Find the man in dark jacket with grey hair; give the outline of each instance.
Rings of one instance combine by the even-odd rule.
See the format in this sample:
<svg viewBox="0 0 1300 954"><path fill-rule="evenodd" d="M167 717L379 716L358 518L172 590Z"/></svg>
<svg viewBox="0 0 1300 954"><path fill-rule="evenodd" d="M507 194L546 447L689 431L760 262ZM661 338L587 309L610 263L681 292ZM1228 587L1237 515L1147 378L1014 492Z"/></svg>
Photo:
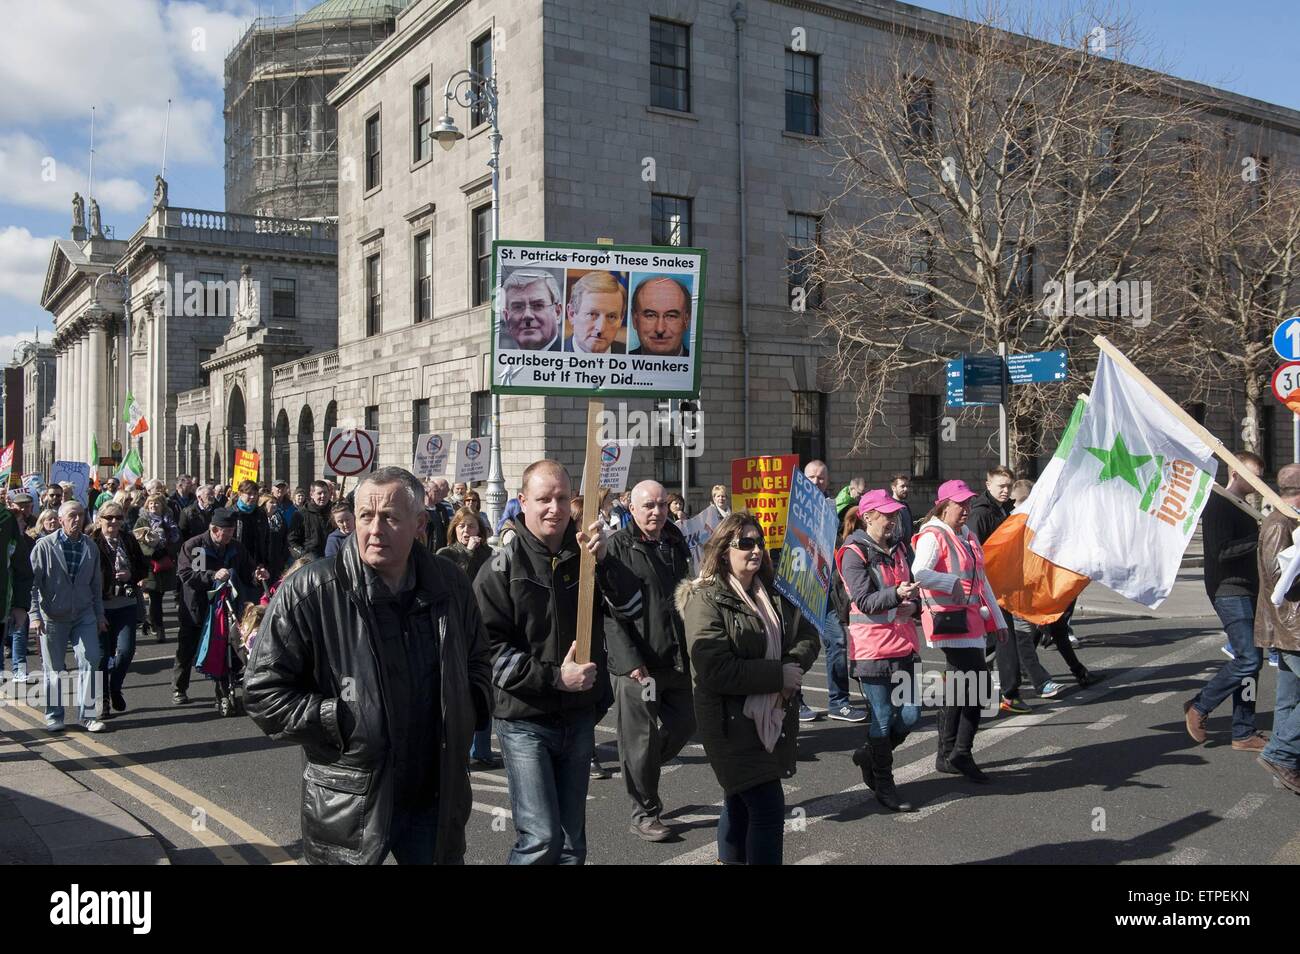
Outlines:
<svg viewBox="0 0 1300 954"><path fill-rule="evenodd" d="M366 477L355 493L356 530L336 556L319 560L294 574L279 588L257 633L244 683L248 713L269 736L301 743L308 761L303 775L302 842L309 863L380 864L391 851L398 863L462 864L472 799L467 764L472 733L488 724L491 703L489 650L481 618L467 577L452 562L414 544L424 525L423 488L409 471L389 466Z"/></svg>

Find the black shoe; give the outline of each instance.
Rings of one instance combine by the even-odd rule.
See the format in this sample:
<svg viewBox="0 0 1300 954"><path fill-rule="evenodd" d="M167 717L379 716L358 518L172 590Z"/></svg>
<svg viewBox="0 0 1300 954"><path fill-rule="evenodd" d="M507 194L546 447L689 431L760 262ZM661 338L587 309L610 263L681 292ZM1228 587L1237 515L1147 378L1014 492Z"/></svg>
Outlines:
<svg viewBox="0 0 1300 954"><path fill-rule="evenodd" d="M486 770L493 770L501 768L503 764L502 758L494 754L490 754L489 756L481 758L471 758L470 763L471 769Z"/></svg>
<svg viewBox="0 0 1300 954"><path fill-rule="evenodd" d="M874 791L875 785L870 758L870 750L866 745L854 751L851 756L853 764L860 768L863 781L867 788Z"/></svg>
<svg viewBox="0 0 1300 954"><path fill-rule="evenodd" d="M157 643L165 643L167 640L165 629L160 628L154 632L155 638Z"/></svg>
<svg viewBox="0 0 1300 954"><path fill-rule="evenodd" d="M979 768L971 754L951 754L948 760L951 767L958 773L962 774L970 781L981 784L988 784L993 780Z"/></svg>
<svg viewBox="0 0 1300 954"><path fill-rule="evenodd" d="M893 758L891 745L888 738L870 738L868 742L875 784L874 789L877 801L889 811L907 813L913 810L911 804L900 799L892 773Z"/></svg>
<svg viewBox="0 0 1300 954"><path fill-rule="evenodd" d="M1090 671L1085 669L1080 673L1075 675L1076 682L1079 687L1086 687L1094 684L1101 680L1102 676L1100 673Z"/></svg>
<svg viewBox="0 0 1300 954"><path fill-rule="evenodd" d="M190 701L185 691L174 690L172 694L172 701L174 705L188 704Z"/></svg>
<svg viewBox="0 0 1300 954"><path fill-rule="evenodd" d="M111 701L112 709L118 712L125 711L127 707L124 697L120 691L115 691L111 693Z"/></svg>
<svg viewBox="0 0 1300 954"><path fill-rule="evenodd" d="M593 758L591 764L589 776L593 780L606 780L612 778L612 772L604 767L599 760Z"/></svg>
<svg viewBox="0 0 1300 954"><path fill-rule="evenodd" d="M901 729L897 726L893 726L890 731L889 738L891 746L891 751L897 749L906 739L909 733L906 729Z"/></svg>

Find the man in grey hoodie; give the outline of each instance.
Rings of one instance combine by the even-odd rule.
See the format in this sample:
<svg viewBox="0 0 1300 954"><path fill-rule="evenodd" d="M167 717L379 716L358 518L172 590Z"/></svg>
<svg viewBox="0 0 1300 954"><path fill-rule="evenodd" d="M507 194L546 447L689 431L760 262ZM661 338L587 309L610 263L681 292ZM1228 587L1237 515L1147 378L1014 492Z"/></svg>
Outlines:
<svg viewBox="0 0 1300 954"><path fill-rule="evenodd" d="M64 729L64 711L59 674L63 670L68 646L73 645L77 661L78 681L77 697L80 719L89 732L104 732L107 726L96 718L96 680L101 652L98 634L108 629L102 599L101 567L98 547L84 535L85 508L75 500L69 500L59 508L60 529L39 539L32 550L31 561L33 575L29 616L32 630L40 640L45 679L46 728L54 733Z"/></svg>

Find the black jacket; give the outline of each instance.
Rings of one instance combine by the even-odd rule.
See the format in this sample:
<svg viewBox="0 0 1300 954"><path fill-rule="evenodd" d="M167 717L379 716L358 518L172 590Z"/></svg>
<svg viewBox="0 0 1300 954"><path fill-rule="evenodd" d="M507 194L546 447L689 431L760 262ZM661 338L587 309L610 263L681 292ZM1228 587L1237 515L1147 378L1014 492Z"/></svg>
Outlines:
<svg viewBox="0 0 1300 954"><path fill-rule="evenodd" d="M329 505L322 507L309 500L297 510L290 526L288 537L291 556L296 559L309 553L318 558L323 557L328 536L334 530Z"/></svg>
<svg viewBox="0 0 1300 954"><path fill-rule="evenodd" d="M608 555L596 565L597 598L593 608L591 660L598 668L596 683L588 691L567 692L554 685L561 665L576 637L580 555L573 522L566 528L560 553L554 554L528 530L523 520L516 520L516 534L475 577L474 588L493 653L492 680L495 692L494 717L504 719L529 719L596 706L609 691L602 621L606 611L632 621L640 615L641 599L639 580L616 558Z"/></svg>
<svg viewBox="0 0 1300 954"><path fill-rule="evenodd" d="M387 728L397 707L412 705L412 700L392 697L382 684L375 640L375 621L356 545L347 545L332 558L316 562L291 576L277 591L259 628L244 679L246 710L262 730L275 739L301 744L305 754L301 818L303 854L312 863L380 864L388 852L394 800L392 752ZM416 606L428 612L440 642L441 746L428 757L438 759L440 778L436 862L461 863L472 798L466 762L474 730L488 725L490 701L490 656L478 607L465 580L451 562L436 558L417 545L410 556L416 577Z"/></svg>
<svg viewBox="0 0 1300 954"><path fill-rule="evenodd" d="M259 536L258 554L261 562L267 568L272 582L277 581L291 561L289 546L289 526L284 514L278 510L268 517L263 512L263 519L256 525Z"/></svg>
<svg viewBox="0 0 1300 954"><path fill-rule="evenodd" d="M17 607L25 610L29 607L34 576L30 561L35 539L26 532L15 532L13 541L14 549L9 561L10 581L9 605L10 609Z"/></svg>
<svg viewBox="0 0 1300 954"><path fill-rule="evenodd" d="M265 565L265 558L262 550L265 534L263 528L267 520L265 512L255 505L252 510L246 512L239 510L237 504L233 509L236 521L236 533L235 538L247 552L254 565Z"/></svg>
<svg viewBox="0 0 1300 954"><path fill-rule="evenodd" d="M482 543L472 552L458 542L437 551L438 556L447 558L456 564L467 576L470 582L474 580L482 566L492 558L492 549L486 543Z"/></svg>
<svg viewBox="0 0 1300 954"><path fill-rule="evenodd" d="M90 537L97 545L101 561L102 595L105 601L124 594L119 588L120 584L116 579L114 554L111 545L98 527L90 533ZM130 567L130 578L127 582L136 591L149 574L149 562L133 533L122 531L121 538Z"/></svg>
<svg viewBox="0 0 1300 954"><path fill-rule="evenodd" d="M188 540L207 531L216 508L215 504L205 510L196 502L182 511L179 524L182 540Z"/></svg>
<svg viewBox="0 0 1300 954"><path fill-rule="evenodd" d="M1204 506L1201 514L1204 558L1204 582L1207 594L1211 600L1219 596L1257 596L1259 588L1259 576L1256 557L1261 526L1253 517L1239 509L1217 493L1212 493Z"/></svg>
<svg viewBox="0 0 1300 954"><path fill-rule="evenodd" d="M1014 504L1009 497L1005 504L998 503L986 490L972 501L967 524L982 545L1014 509Z"/></svg>
<svg viewBox="0 0 1300 954"><path fill-rule="evenodd" d="M641 585L642 611L637 619L628 621L607 615L604 628L610 671L621 676L640 668L648 673L667 670L689 673L683 622L674 602L675 587L691 576L690 555L681 532L670 522L665 525L661 533L671 565L654 552L658 545L647 540L634 522L611 535L608 545L609 553L620 560L638 579Z"/></svg>
<svg viewBox="0 0 1300 954"><path fill-rule="evenodd" d="M255 598L253 578L254 568L245 550L233 539L222 551L214 544L208 531L183 543L179 556L180 598L178 602L178 615L182 624L200 628L205 625L211 603L208 594L219 586L214 575L223 568L230 570L230 579L236 595L240 601L250 601Z"/></svg>
<svg viewBox="0 0 1300 954"><path fill-rule="evenodd" d="M449 505L444 501L436 506L425 508L427 518L426 527L426 546L431 553L435 553L451 545L448 541L447 533L451 520L454 515Z"/></svg>

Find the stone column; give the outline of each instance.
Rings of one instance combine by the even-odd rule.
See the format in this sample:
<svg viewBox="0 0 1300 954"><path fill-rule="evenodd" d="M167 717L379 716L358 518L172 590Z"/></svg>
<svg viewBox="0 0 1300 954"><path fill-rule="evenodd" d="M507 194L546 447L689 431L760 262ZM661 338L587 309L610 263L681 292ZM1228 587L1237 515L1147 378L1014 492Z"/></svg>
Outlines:
<svg viewBox="0 0 1300 954"><path fill-rule="evenodd" d="M86 379L88 384L88 432L85 449L81 452L88 458L93 474L98 466L97 460L90 458L92 436L100 446L100 451L107 450L111 445L111 435L106 436L104 425L107 404L105 383L108 375L106 337L107 317L97 316L91 319L89 326L88 348L89 366Z"/></svg>
<svg viewBox="0 0 1300 954"><path fill-rule="evenodd" d="M61 342L55 344L55 393L56 427L54 437L56 447L60 447L63 441L62 435L64 431L66 418L64 392L67 380L64 370L64 349ZM39 410L39 398L36 406Z"/></svg>
<svg viewBox="0 0 1300 954"><path fill-rule="evenodd" d="M75 375L74 382L76 406L76 436L68 460L81 461L86 459L88 451L88 413L89 397L86 382L88 368L87 347L84 329L79 322L76 332L78 336L75 340Z"/></svg>

